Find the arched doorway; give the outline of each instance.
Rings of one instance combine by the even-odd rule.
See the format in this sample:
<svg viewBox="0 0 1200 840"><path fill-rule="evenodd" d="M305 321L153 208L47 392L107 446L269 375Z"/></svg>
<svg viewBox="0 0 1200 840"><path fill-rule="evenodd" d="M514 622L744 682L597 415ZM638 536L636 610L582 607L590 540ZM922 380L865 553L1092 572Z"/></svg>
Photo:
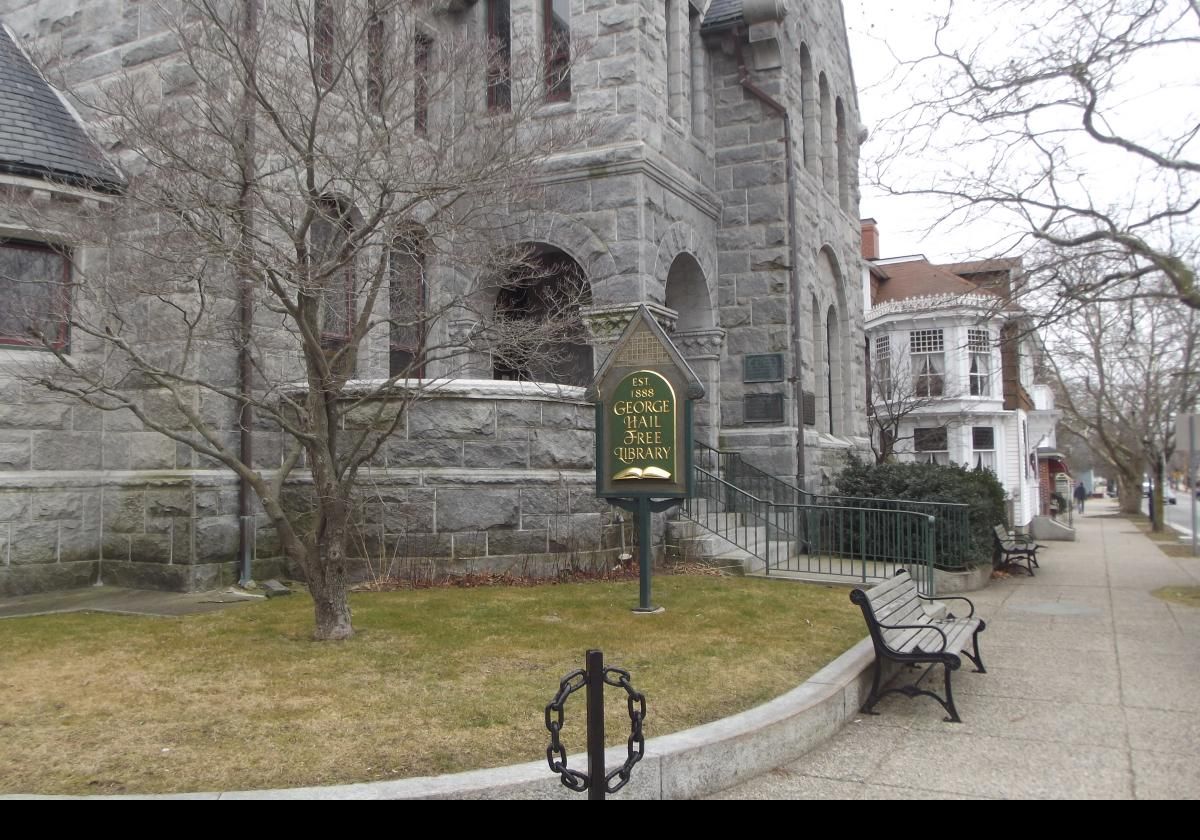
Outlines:
<svg viewBox="0 0 1200 840"><path fill-rule="evenodd" d="M695 434L698 440L716 446L719 421L720 389L720 361L724 332L717 327L707 283L700 262L689 252L680 252L672 260L665 283L664 305L678 313L672 340L705 387L706 397L695 405Z"/></svg>

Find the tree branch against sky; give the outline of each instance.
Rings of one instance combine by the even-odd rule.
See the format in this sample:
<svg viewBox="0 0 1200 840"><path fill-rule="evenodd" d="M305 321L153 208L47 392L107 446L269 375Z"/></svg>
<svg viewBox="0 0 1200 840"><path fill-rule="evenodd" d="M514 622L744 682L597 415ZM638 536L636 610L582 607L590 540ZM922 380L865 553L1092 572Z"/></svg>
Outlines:
<svg viewBox="0 0 1200 840"><path fill-rule="evenodd" d="M117 138L129 185L108 209L65 219L28 208L29 225L88 254L73 267L72 347L53 350L58 362L32 377L37 383L101 409L123 413L234 472L254 489L288 559L304 570L314 601L318 639L346 638L353 633L347 596L355 484L412 401L436 389L437 382L409 380L430 365L446 380L483 357L537 359L577 336L571 300L560 300L563 317L509 323L495 317L496 291L516 277L524 284L545 279L508 232L543 200L536 178L540 162L586 137L588 119L560 121L535 116L544 103L540 51L512 48L502 56L484 39L448 30L427 41L405 1L360 0L332 3L184 0L171 28L180 51L151 69L141 68L77 94L90 116ZM383 380L358 381L368 350L395 329L418 333L422 345L402 368ZM425 301L388 302L396 272L418 260L438 273ZM485 81L503 73L508 81L505 108L485 107ZM250 422L262 446L253 461L243 460L235 429ZM296 507L295 482L311 489L311 505ZM450 322L475 324L467 339L452 334ZM317 7L333 16L318 21Z"/></svg>
<svg viewBox="0 0 1200 840"><path fill-rule="evenodd" d="M1048 287L1062 306L1099 299L1166 298L1200 310L1200 288L1196 284L1200 195L1200 93L1200 10L1193 0L936 0L921 5L930 15L925 29L888 25L893 14L914 15L912 6L851 5L851 17L858 13L856 54L881 82L861 94L873 135L864 149L864 179L878 196L923 200L931 242L953 230L959 255L1024 254L1028 288ZM1120 271L1090 277L1069 268L1076 260L1120 265ZM867 197L863 212L879 215Z"/></svg>

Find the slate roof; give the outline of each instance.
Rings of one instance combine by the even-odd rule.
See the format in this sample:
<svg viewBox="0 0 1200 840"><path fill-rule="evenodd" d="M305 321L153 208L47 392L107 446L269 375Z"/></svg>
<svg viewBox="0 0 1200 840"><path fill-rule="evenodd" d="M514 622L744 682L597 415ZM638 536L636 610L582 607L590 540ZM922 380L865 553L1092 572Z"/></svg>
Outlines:
<svg viewBox="0 0 1200 840"><path fill-rule="evenodd" d="M5 27L0 24L0 172L59 181L107 192L117 191L123 181L119 173L105 158L101 150L89 136L79 120L21 51Z"/></svg>

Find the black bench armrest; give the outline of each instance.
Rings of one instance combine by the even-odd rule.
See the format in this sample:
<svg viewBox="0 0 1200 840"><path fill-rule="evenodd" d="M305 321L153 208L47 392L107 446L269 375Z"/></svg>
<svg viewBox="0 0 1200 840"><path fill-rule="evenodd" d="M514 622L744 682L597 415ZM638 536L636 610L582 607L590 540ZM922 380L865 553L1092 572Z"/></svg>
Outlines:
<svg viewBox="0 0 1200 840"><path fill-rule="evenodd" d="M926 596L919 593L917 593L918 598L927 601L947 601L954 600L965 601L970 606L970 612L967 618L973 618L974 614L974 604L970 599L962 596Z"/></svg>

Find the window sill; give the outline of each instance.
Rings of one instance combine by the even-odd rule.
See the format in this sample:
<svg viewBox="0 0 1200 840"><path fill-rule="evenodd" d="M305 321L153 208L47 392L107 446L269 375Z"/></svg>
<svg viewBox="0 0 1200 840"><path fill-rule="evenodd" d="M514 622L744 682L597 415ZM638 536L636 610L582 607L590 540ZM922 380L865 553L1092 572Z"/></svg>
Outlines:
<svg viewBox="0 0 1200 840"><path fill-rule="evenodd" d="M40 347L25 347L14 345L0 345L0 367L28 367L48 363L57 364L53 355L50 351ZM71 355L70 349L66 348L63 352L67 355Z"/></svg>
<svg viewBox="0 0 1200 840"><path fill-rule="evenodd" d="M534 112L536 117L550 117L565 114L574 114L577 110L576 103L571 99L563 99L561 100L548 100L539 105Z"/></svg>

